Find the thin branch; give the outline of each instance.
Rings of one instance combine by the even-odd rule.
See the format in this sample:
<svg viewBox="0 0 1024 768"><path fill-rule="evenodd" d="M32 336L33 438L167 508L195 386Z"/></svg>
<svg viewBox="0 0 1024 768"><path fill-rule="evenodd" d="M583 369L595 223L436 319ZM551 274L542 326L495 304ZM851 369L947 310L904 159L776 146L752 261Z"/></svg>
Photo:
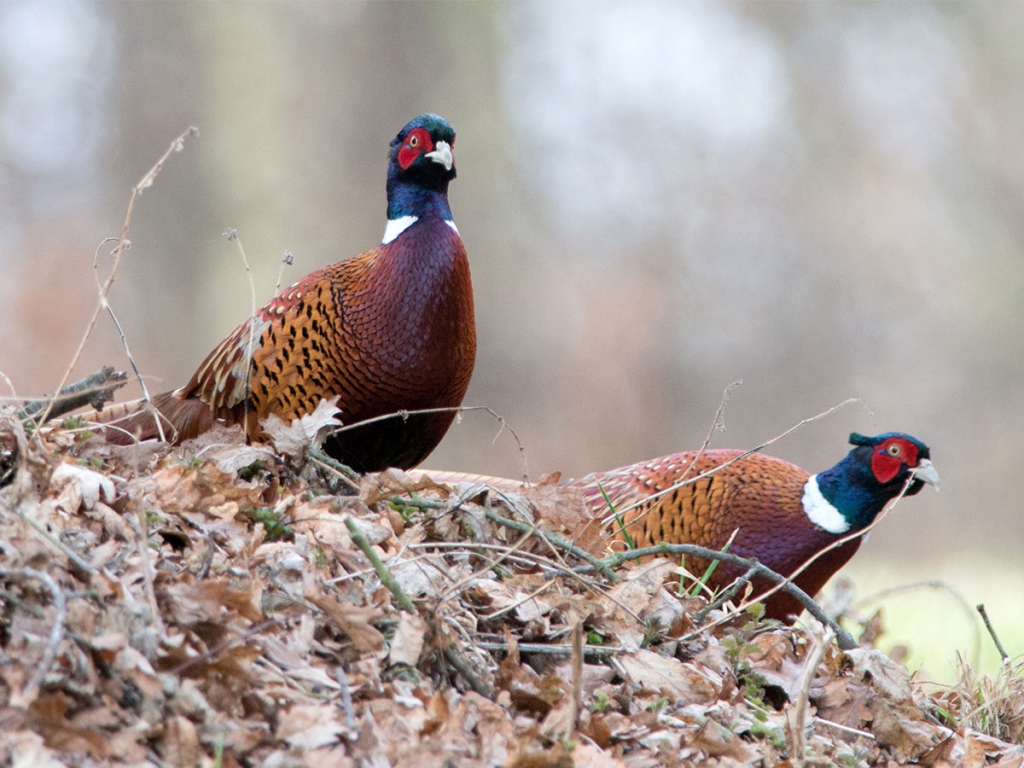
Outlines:
<svg viewBox="0 0 1024 768"><path fill-rule="evenodd" d="M42 524L33 518L38 502L29 500L29 490L33 483L28 468L29 457L28 442L24 425L21 420L7 415L0 417L0 423L11 432L16 444L14 474L14 480L0 491L0 498L9 504L9 508L14 510L17 516L40 534L43 538L61 551L84 573L95 576L98 571L60 540Z"/></svg>
<svg viewBox="0 0 1024 768"><path fill-rule="evenodd" d="M308 450L308 456L310 460L317 464L333 471L350 486L353 490L359 490L358 482L360 478L359 474L346 465L334 459L321 450L313 449Z"/></svg>
<svg viewBox="0 0 1024 768"><path fill-rule="evenodd" d="M408 547L413 550L428 549L440 549L444 548L461 550L482 557L476 550L498 550L501 554L499 558L488 559L488 568L505 561L518 562L532 568L539 567L542 574L546 579L555 576L579 577L578 573L573 572L569 567L562 565L538 553L514 551L507 545L491 544L480 542L469 544L462 542L451 542L436 541L426 543L412 544ZM335 582L350 578L353 574L331 580Z"/></svg>
<svg viewBox="0 0 1024 768"><path fill-rule="evenodd" d="M138 381L142 389L144 399L147 403L151 403L151 397L142 375L130 350L126 335L112 307L109 302L105 302L106 309L118 332L127 358ZM162 426L157 419L157 427L161 440L165 440Z"/></svg>
<svg viewBox="0 0 1024 768"><path fill-rule="evenodd" d="M404 590L380 559L373 547L358 528L353 518L350 514L344 521L353 542L370 561L381 583L391 592L400 608L414 615L419 615L413 603ZM444 656L476 692L493 699L493 692L483 681L479 680L471 666L446 640L442 639ZM438 632L437 628L433 626L434 632Z"/></svg>
<svg viewBox="0 0 1024 768"><path fill-rule="evenodd" d="M571 688L570 715L566 724L566 731L563 735L567 741L571 738L577 727L582 700L584 654L583 649L583 619L575 615L571 631L572 648L571 661Z"/></svg>
<svg viewBox="0 0 1024 768"><path fill-rule="evenodd" d="M284 271L286 266L291 266L294 262L293 254L286 249L281 260L281 264L275 288L275 296L280 294L281 285Z"/></svg>
<svg viewBox="0 0 1024 768"><path fill-rule="evenodd" d="M610 581L617 583L620 579L611 569L607 563L608 558L603 560L576 546L560 535L539 529L536 525L524 523L506 518L489 509L485 509L485 516L490 520L498 524L523 533L535 534L569 554L574 555L590 563L592 567Z"/></svg>
<svg viewBox="0 0 1024 768"><path fill-rule="evenodd" d="M847 726L816 716L812 718L814 723L867 739L871 741L876 741L876 736L872 733Z"/></svg>
<svg viewBox="0 0 1024 768"><path fill-rule="evenodd" d="M48 418L53 419L87 405L99 410L107 402L112 401L114 392L125 385L127 377L124 371L116 371L111 367L105 367L96 373L64 387L55 395L47 395L40 399L27 402L16 414L17 418L25 420L48 408Z"/></svg>
<svg viewBox="0 0 1024 768"><path fill-rule="evenodd" d="M46 540L61 551L81 572L90 576L97 576L100 572L53 534L42 524L29 515L19 510L15 513Z"/></svg>
<svg viewBox="0 0 1024 768"><path fill-rule="evenodd" d="M251 384L252 362L254 350L257 320L256 315L256 290L251 268L239 236L236 229L230 227L224 234L225 239L236 243L244 265L250 289L250 302L251 308L249 320L249 331L245 365L244 384L246 396L244 401L245 411L245 417L242 423L247 423L249 406L251 399Z"/></svg>
<svg viewBox="0 0 1024 768"><path fill-rule="evenodd" d="M789 580L793 580L825 554L853 540L864 537L886 517L902 499L911 485L915 481L912 473L907 479L900 493L888 502L882 510L869 525L840 538L819 550L806 559L799 567L790 574ZM737 610L743 610L751 604L765 600L785 586L778 582L774 587L752 598L740 606ZM836 629L838 625L833 618L829 616L829 621L824 623ZM840 647L846 650L843 644L843 635L836 631ZM812 600L811 602L821 615L825 615L821 608ZM813 615L821 621L820 615L812 611ZM810 607L801 600L802 604L811 611ZM856 648L855 644L850 648Z"/></svg>
<svg viewBox="0 0 1024 768"><path fill-rule="evenodd" d="M145 592L152 617L152 621L160 639L165 641L167 637L166 628L161 615L155 592L155 577L149 551L148 535L145 522L142 515L137 512L133 515L127 516L136 538L137 551L139 556Z"/></svg>
<svg viewBox="0 0 1024 768"><path fill-rule="evenodd" d="M599 488L609 509L609 513L603 516L602 525L607 525L614 521L619 530L626 539L628 547L633 548L634 542L627 528L637 525L646 517L658 511L665 497L662 493L654 494L621 510L616 509L602 486L598 483ZM703 443L693 459L683 472L671 490L688 485L688 477L705 453L711 442L715 432L725 432L724 413L732 390L743 384L741 380L736 380L725 388L714 418ZM631 511L651 499L657 498L661 495L661 501L645 510L626 523L623 517L624 513ZM693 483L706 475L691 479ZM715 472L723 467L717 467L710 472Z"/></svg>
<svg viewBox="0 0 1024 768"><path fill-rule="evenodd" d="M444 652L445 657L470 685L473 690L479 694L493 701L494 693L489 686L479 679L472 668L467 661L460 656L451 645L445 645Z"/></svg>
<svg viewBox="0 0 1024 768"><path fill-rule="evenodd" d="M715 559L747 569L752 578L761 578L772 582L775 586L765 593L759 594L753 602L761 601L770 594L781 589L792 596L820 622L832 629L836 636L839 647L845 650L856 648L858 643L805 592L788 578L765 566L754 558L744 558L728 553L690 544L662 544L625 552L616 553L601 560L605 567L614 568L629 560L636 560L653 555L684 555L710 560ZM680 639L686 641L694 638L707 626Z"/></svg>
<svg viewBox="0 0 1024 768"><path fill-rule="evenodd" d="M0 568L0 579L20 580L31 579L39 582L49 591L55 610L54 620L43 656L27 685L21 692L20 705L23 706L32 701L37 693L52 665L64 636L64 624L67 613L66 596L53 578L46 573L29 567L12 569Z"/></svg>
<svg viewBox="0 0 1024 768"><path fill-rule="evenodd" d="M991 623L986 610L984 604L979 603L976 607L983 620L984 624L993 640L1003 662L1007 660L1008 656L997 635Z"/></svg>
<svg viewBox="0 0 1024 768"><path fill-rule="evenodd" d="M181 152L184 148L184 143L187 138L198 137L199 133L197 128L191 127L173 141L169 147L156 163L133 188L122 227L122 231L113 253L114 263L108 276L100 290L99 300L93 315L71 360L57 388L58 392L64 388L80 358L102 311L106 308L111 290L114 283L123 254L130 246L128 235L135 202L138 197L143 191L151 186L164 164L174 152ZM40 420L44 422L50 417L48 409ZM145 386L140 377L140 382L145 392Z"/></svg>
<svg viewBox="0 0 1024 768"><path fill-rule="evenodd" d="M346 722L346 731L345 736L347 740L353 741L358 737L359 731L355 723L353 702L350 687L347 681L347 677L344 669L340 666L335 668L335 677L339 684L341 695L341 705L345 714Z"/></svg>
<svg viewBox="0 0 1024 768"><path fill-rule="evenodd" d="M817 669L823 658L826 649L833 639L831 631L827 630L809 655L802 677L791 726L792 744L791 759L796 768L802 768L806 763L806 741L805 732L809 703L809 694Z"/></svg>
<svg viewBox="0 0 1024 768"><path fill-rule="evenodd" d="M167 674L177 677L187 670L211 658L215 658L228 649L235 647L251 638L260 634L265 630L280 623L274 619L268 619L254 625L243 633L227 638L217 645L183 661L175 667L167 670Z"/></svg>
<svg viewBox="0 0 1024 768"><path fill-rule="evenodd" d="M698 624L702 624L705 618L710 612L721 608L750 583L756 575L755 569L748 569L743 575L735 579L729 587L720 592L716 598L694 614L694 619Z"/></svg>
<svg viewBox="0 0 1024 768"><path fill-rule="evenodd" d="M353 517L349 514L344 521L353 542L369 560L382 584L391 592L400 608L405 611L414 615L419 615L413 603L404 590L387 568L369 542L357 526Z"/></svg>
<svg viewBox="0 0 1024 768"><path fill-rule="evenodd" d="M531 653L551 655L571 655L574 651L572 645L519 642L516 646L521 653ZM582 645L582 652L585 657L594 658L604 657L609 655L626 653L630 652L625 647L615 646ZM508 641L474 641L475 647L492 652L508 652L509 646Z"/></svg>

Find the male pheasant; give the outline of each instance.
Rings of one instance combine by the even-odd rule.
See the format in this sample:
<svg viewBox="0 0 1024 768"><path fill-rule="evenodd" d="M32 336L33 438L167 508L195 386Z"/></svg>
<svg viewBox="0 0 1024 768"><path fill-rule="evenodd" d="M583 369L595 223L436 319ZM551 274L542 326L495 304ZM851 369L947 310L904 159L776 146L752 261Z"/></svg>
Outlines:
<svg viewBox="0 0 1024 768"><path fill-rule="evenodd" d="M855 447L836 465L813 476L787 461L756 453L745 456L741 450L719 450L679 453L607 472L595 473L570 484L582 487L589 507L598 515L609 515L608 500L622 515L626 529L638 548L663 542L695 544L720 551L737 531L728 551L740 557L752 558L788 577L816 553L838 539L869 526L884 506L901 492L910 477L907 495L917 494L925 483L937 484L939 479L926 444L908 435L894 432L867 438L854 432L849 439ZM862 538L856 538L826 553L792 580L812 597L856 553ZM786 620L803 610L795 598L780 590L765 600L766 617ZM711 588L722 589L743 573L742 568L721 563L708 581ZM687 557L687 568L701 575L709 563ZM754 594L762 593L770 584L754 581ZM675 488L681 481L697 478L693 483ZM621 531L614 538L625 539Z"/></svg>
<svg viewBox="0 0 1024 768"><path fill-rule="evenodd" d="M888 433L869 438L853 432L848 440L855 446L838 464L813 476L787 461L757 453L729 450L678 453L606 472L598 472L564 484L582 490L586 504L596 517L608 518L615 510L637 548L664 542L694 544L721 551L735 531L728 553L754 559L788 577L815 554L838 539L869 526L880 511L910 483L906 495L915 495L926 483L937 485L939 479L926 444L906 434ZM821 556L792 580L812 597L856 552L862 539L856 538ZM781 590L765 599L766 617L788 621L802 610L799 602ZM722 589L743 573L743 568L720 563L708 581L711 588ZM709 562L687 556L686 564L691 573L703 574ZM509 489L516 487L515 481L481 477L479 481ZM423 471L437 481L456 481L458 475ZM772 585L754 580L754 595L762 593ZM626 538L615 523L612 537L622 543Z"/></svg>
<svg viewBox="0 0 1024 768"><path fill-rule="evenodd" d="M468 386L475 360L476 340L471 280L466 251L452 217L446 191L456 172L452 150L457 134L442 117L426 113L409 122L391 143L387 176L387 222L382 244L361 255L314 271L277 296L239 326L212 351L184 387L155 396L152 403L163 419L164 430L175 442L194 437L218 422L242 425L251 441L265 437L259 421L274 413L287 422L312 411L322 400L338 396L341 422L349 424L402 411L460 406ZM361 472L416 465L437 446L455 417L454 411L398 416L334 434L324 445L329 455ZM153 413L137 409L127 415L116 409L102 415L102 421L116 423L121 431L108 429L108 439L123 443L159 435Z"/></svg>

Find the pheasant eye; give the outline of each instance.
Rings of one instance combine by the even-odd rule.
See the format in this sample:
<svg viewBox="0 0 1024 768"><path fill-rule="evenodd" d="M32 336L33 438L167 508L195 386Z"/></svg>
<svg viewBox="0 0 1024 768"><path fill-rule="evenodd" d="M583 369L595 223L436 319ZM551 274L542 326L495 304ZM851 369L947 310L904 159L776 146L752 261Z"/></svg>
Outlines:
<svg viewBox="0 0 1024 768"><path fill-rule="evenodd" d="M415 148L419 146L420 140L419 142L419 137L414 135L409 140L408 144L411 148Z"/></svg>
<svg viewBox="0 0 1024 768"><path fill-rule="evenodd" d="M894 443L889 445L886 450L889 455L894 457L898 457L901 455L902 451L901 447L897 444Z"/></svg>

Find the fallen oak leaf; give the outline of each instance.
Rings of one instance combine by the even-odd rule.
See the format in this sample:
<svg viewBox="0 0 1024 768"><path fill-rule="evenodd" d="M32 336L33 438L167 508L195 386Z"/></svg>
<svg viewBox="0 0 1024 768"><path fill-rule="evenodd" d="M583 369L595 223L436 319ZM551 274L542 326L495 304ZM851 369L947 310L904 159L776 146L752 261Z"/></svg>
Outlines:
<svg viewBox="0 0 1024 768"><path fill-rule="evenodd" d="M61 462L50 477L51 488L58 492L57 506L72 514L82 509L92 510L102 498L108 502L113 502L116 494L113 482L102 474L77 465Z"/></svg>
<svg viewBox="0 0 1024 768"><path fill-rule="evenodd" d="M422 617L405 612L401 612L399 616L399 622L392 640L388 657L389 665L404 664L411 667L415 667L421 655L428 629L428 625Z"/></svg>
<svg viewBox="0 0 1024 768"><path fill-rule="evenodd" d="M297 705L288 709L280 715L276 735L295 749L310 750L334 744L347 730L340 718L340 713L336 706L325 704L323 705Z"/></svg>
<svg viewBox="0 0 1024 768"><path fill-rule="evenodd" d="M722 688L722 679L710 671L702 671L691 663L685 663L673 658L666 658L646 649L640 649L632 653L623 654L618 657L619 664L635 684L670 697L672 700L684 703L709 703L716 699Z"/></svg>
<svg viewBox="0 0 1024 768"><path fill-rule="evenodd" d="M176 768L183 768L199 764L201 753L198 735L195 727L189 719L180 715L172 715L163 723L163 733L158 743L158 751L164 762Z"/></svg>
<svg viewBox="0 0 1024 768"><path fill-rule="evenodd" d="M560 473L545 475L537 485L524 488L522 493L532 505L538 518L547 521L551 529L557 532L567 533L574 545L594 555L600 556L606 549L608 541L599 518L595 518L586 502L583 491L577 487L559 485Z"/></svg>
<svg viewBox="0 0 1024 768"><path fill-rule="evenodd" d="M304 597L322 611L336 627L349 637L359 651L371 653L380 650L384 644L384 635L370 623L383 616L383 611L375 606L359 606L349 603L344 604L333 597L322 593L314 594L311 590Z"/></svg>
<svg viewBox="0 0 1024 768"><path fill-rule="evenodd" d="M275 414L271 414L266 418L259 421L277 452L298 459L303 458L309 449L319 449L330 430L342 426L342 422L335 416L341 412L337 405L340 395L329 399L322 399L313 411L295 419L288 423Z"/></svg>
<svg viewBox="0 0 1024 768"><path fill-rule="evenodd" d="M844 653L853 662L853 676L870 684L872 688L880 694L896 702L902 702L912 699L912 689L907 669L891 659L885 654L875 650L856 648Z"/></svg>

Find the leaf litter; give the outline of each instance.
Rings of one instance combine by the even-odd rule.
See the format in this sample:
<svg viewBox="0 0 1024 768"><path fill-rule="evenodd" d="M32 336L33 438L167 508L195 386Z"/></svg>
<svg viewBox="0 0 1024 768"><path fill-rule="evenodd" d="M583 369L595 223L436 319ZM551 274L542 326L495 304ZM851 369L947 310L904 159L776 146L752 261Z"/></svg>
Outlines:
<svg viewBox="0 0 1024 768"><path fill-rule="evenodd" d="M726 606L710 611L703 627L695 617L706 604L679 563L658 558L616 569L617 583L588 565L587 556L601 556L608 542L578 500L551 481L518 495L471 483L449 485L395 471L363 477L356 490L326 463L309 459L309 441L332 423L334 410L326 409L304 423L267 426L285 458L264 447L246 445L240 429L219 429L177 448L157 443L120 447L70 430L47 428L26 436L14 418L0 422L6 467L0 501L0 766L473 766L638 768L681 765L1024 766L1024 666L1007 664L994 681L961 665L961 684L945 689L919 683L901 664L867 645L848 651L821 645L822 628L784 626Z"/></svg>

